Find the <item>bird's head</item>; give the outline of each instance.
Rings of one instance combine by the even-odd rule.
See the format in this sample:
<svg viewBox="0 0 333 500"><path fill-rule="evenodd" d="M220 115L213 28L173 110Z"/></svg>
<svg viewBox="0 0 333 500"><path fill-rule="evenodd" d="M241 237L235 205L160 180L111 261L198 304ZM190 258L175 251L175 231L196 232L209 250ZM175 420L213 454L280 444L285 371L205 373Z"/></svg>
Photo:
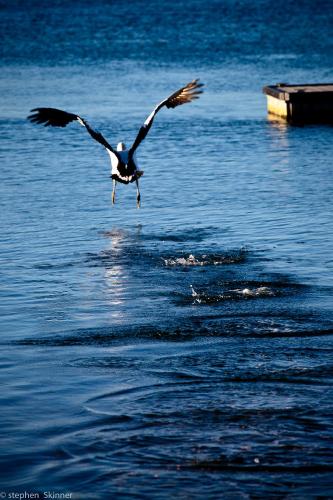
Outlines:
<svg viewBox="0 0 333 500"><path fill-rule="evenodd" d="M123 142L119 142L117 146L117 151L124 151L126 150L126 146Z"/></svg>

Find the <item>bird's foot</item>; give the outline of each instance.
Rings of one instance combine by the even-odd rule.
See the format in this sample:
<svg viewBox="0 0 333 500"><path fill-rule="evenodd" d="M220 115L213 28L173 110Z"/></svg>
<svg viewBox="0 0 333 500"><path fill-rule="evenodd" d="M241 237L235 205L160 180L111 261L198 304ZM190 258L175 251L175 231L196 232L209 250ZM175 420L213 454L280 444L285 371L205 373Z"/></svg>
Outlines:
<svg viewBox="0 0 333 500"><path fill-rule="evenodd" d="M136 207L139 209L141 205L141 200L140 193L137 197L136 202Z"/></svg>
<svg viewBox="0 0 333 500"><path fill-rule="evenodd" d="M116 204L115 203L115 194L116 193L112 192L112 205Z"/></svg>

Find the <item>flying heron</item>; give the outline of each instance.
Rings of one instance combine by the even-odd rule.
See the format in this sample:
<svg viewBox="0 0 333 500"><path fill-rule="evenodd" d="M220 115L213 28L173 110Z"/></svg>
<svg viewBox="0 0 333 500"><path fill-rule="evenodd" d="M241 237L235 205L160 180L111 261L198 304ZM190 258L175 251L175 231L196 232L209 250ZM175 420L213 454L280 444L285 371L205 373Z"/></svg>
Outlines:
<svg viewBox="0 0 333 500"><path fill-rule="evenodd" d="M93 130L85 119L78 115L54 108L46 108L42 107L31 110L32 113L28 118L31 122L48 126L66 127L70 122L77 121L86 128L90 136L105 147L110 157L111 163L111 177L113 181L112 198L112 204L115 204L115 194L117 181L126 185L135 181L137 189L137 195L136 199L138 209L140 206L140 201L139 178L145 173L138 168L135 155L137 149L148 133L153 123L154 117L162 107L173 108L199 98L202 91L203 84L199 83L199 79L195 79L162 101L155 107L141 127L134 142L128 150L123 142L119 142L116 149L110 145L100 132Z"/></svg>

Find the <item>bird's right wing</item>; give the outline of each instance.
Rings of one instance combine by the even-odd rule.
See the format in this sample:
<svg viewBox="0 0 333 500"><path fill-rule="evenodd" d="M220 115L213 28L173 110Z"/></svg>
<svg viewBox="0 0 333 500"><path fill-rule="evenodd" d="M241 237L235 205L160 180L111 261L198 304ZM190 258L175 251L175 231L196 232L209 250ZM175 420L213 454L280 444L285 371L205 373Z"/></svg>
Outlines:
<svg viewBox="0 0 333 500"><path fill-rule="evenodd" d="M163 108L164 106L168 108L174 108L180 105L191 102L193 100L198 99L202 91L203 84L199 82L199 79L196 79L186 85L175 92L167 98L162 101L157 105L141 127L137 136L133 144L130 149L131 154L134 154L135 151L144 139L148 133L152 125L154 119L159 110Z"/></svg>
<svg viewBox="0 0 333 500"><path fill-rule="evenodd" d="M118 157L117 153L112 147L106 140L101 133L96 131L91 128L87 121L82 118L78 115L54 108L36 108L30 111L34 114L28 115L28 119L33 123L42 124L45 126L49 126L64 127L73 121L77 121L86 128L91 137L104 146L108 150L113 153Z"/></svg>

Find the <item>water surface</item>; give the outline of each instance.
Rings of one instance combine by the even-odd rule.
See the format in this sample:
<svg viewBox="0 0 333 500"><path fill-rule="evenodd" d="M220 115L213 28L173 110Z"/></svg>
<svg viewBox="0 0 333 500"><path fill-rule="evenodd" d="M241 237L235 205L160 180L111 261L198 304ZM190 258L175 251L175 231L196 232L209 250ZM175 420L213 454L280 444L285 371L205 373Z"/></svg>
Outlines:
<svg viewBox="0 0 333 500"><path fill-rule="evenodd" d="M328 2L273 5L267 2L190 2L180 3L105 2L45 5L40 2L2 4L3 35L1 73L1 210L1 425L5 433L0 455L3 491L72 492L78 498L327 498L332 496L332 172L332 128L324 126L292 127L267 121L262 85L278 82L330 81L332 62L332 11ZM200 100L186 107L161 111L137 158L145 174L141 183L142 209L135 209L135 187L119 186L116 205L112 208L108 156L78 125L63 129L38 128L25 121L31 107L52 106L81 114L113 144L121 140L131 144L139 127L156 103L193 77L201 77L207 88Z"/></svg>

